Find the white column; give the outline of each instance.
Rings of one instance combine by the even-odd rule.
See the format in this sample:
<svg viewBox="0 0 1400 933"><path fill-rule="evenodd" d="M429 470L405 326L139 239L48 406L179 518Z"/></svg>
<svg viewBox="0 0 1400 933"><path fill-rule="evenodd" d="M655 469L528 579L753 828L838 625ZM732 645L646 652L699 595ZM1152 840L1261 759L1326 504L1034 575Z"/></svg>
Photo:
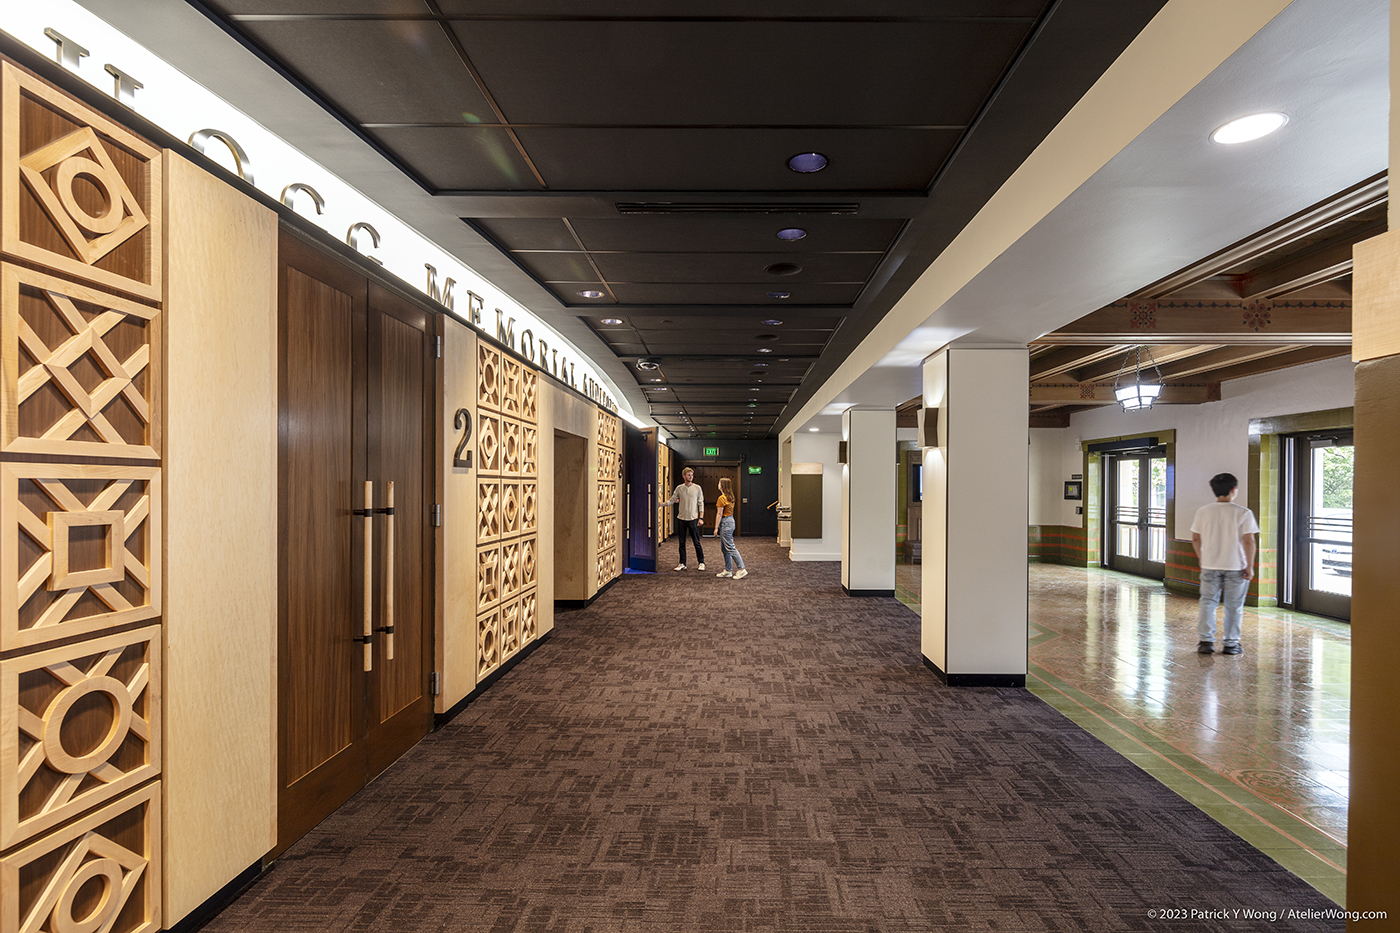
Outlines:
<svg viewBox="0 0 1400 933"><path fill-rule="evenodd" d="M896 419L894 411L847 410L842 416L842 439L846 446L846 461L842 466L842 586L849 596L893 596L895 587L896 493Z"/></svg>
<svg viewBox="0 0 1400 933"><path fill-rule="evenodd" d="M922 651L926 663L950 685L987 686L1024 686L1027 669L1028 627L1028 571L1027 542L1029 462L1028 441L1028 350L1023 348L947 348L930 357L924 364L924 407L938 411L938 446L924 449L924 534L922 560Z"/></svg>

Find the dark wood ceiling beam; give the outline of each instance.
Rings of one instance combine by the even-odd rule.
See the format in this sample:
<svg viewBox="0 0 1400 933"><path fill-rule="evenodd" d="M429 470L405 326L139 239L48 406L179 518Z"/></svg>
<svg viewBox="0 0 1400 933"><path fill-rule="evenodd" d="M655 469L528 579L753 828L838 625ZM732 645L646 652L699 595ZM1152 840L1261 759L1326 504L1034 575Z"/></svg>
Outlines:
<svg viewBox="0 0 1400 933"><path fill-rule="evenodd" d="M1061 345L1094 344L1168 345L1185 343L1287 345L1296 344L1345 346L1351 343L1351 302L1242 301L1234 302L1143 302L1121 303L1103 308L1040 338L1032 343Z"/></svg>
<svg viewBox="0 0 1400 933"><path fill-rule="evenodd" d="M1048 347L1048 351L1037 356L1033 354L1030 366L1030 381L1045 380L1115 356L1128 351L1128 346L1111 345L1106 347L1100 346L1078 346L1058 348Z"/></svg>
<svg viewBox="0 0 1400 933"><path fill-rule="evenodd" d="M1210 379L1229 380L1285 369L1308 363L1350 355L1349 347L1319 346L1298 349L1221 369L1213 370L1210 374Z"/></svg>
<svg viewBox="0 0 1400 933"><path fill-rule="evenodd" d="M1069 412L1051 411L1053 412L1030 412L1028 427L1033 428L1069 428L1071 421Z"/></svg>
<svg viewBox="0 0 1400 933"><path fill-rule="evenodd" d="M1038 407L1056 402L1084 406L1099 406L1117 403L1111 383L1065 383L1061 384L1040 384L1030 386L1030 404ZM1164 386L1158 400L1158 404L1198 404L1220 400L1220 387L1218 382L1193 384L1171 384Z"/></svg>
<svg viewBox="0 0 1400 933"><path fill-rule="evenodd" d="M1132 298L1146 300L1164 298L1227 270L1247 264L1315 234L1322 229L1383 205L1388 201L1388 179L1386 173L1380 173L1321 203L1292 216L1248 239L1232 245L1141 290Z"/></svg>
<svg viewBox="0 0 1400 933"><path fill-rule="evenodd" d="M1217 349L1219 345L1201 344L1151 346L1143 355L1142 365L1147 372L1156 375L1152 363L1160 370L1166 365ZM1070 377L1079 382L1097 382L1115 379L1121 370L1130 377L1136 362L1136 356L1128 357L1129 349L1118 353L1098 365L1084 367L1073 371ZM1147 361L1149 354L1152 362Z"/></svg>
<svg viewBox="0 0 1400 933"><path fill-rule="evenodd" d="M1348 237L1284 262L1256 270L1239 278L1239 290L1242 298L1278 298L1297 291L1350 275L1352 270L1352 250L1357 241L1384 231L1385 223L1366 228L1364 236Z"/></svg>
<svg viewBox="0 0 1400 933"><path fill-rule="evenodd" d="M1186 379L1204 375L1207 381L1214 379L1215 371L1298 350L1303 348L1292 345L1282 346L1233 346L1213 348L1202 354L1162 367L1163 379ZM1333 348L1344 352L1346 348Z"/></svg>

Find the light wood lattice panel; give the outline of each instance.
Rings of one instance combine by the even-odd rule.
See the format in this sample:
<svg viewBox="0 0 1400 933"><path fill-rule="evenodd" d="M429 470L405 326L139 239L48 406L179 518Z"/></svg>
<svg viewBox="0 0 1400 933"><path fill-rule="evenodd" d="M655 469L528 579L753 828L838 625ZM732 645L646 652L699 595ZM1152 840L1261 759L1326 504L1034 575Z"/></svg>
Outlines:
<svg viewBox="0 0 1400 933"><path fill-rule="evenodd" d="M596 487L596 508L597 518L596 539L597 551L596 564L597 582L600 587L617 577L621 572L620 560L617 553L618 541L617 535L620 480L620 419L601 409L596 412L596 432L598 472Z"/></svg>
<svg viewBox="0 0 1400 933"><path fill-rule="evenodd" d="M0 264L0 357L4 376L0 381L0 423L4 452L48 455L156 459L157 426L160 422L156 373L159 362L152 350L157 345L157 309L11 264Z"/></svg>
<svg viewBox="0 0 1400 933"><path fill-rule="evenodd" d="M21 463L0 464L0 539L5 544L0 557L0 648L27 647L160 615L160 470L146 467Z"/></svg>
<svg viewBox="0 0 1400 933"><path fill-rule="evenodd" d="M41 839L0 859L0 883L7 895L0 913L0 933L152 933L162 928L160 907L161 863L160 782L154 782Z"/></svg>
<svg viewBox="0 0 1400 933"><path fill-rule="evenodd" d="M0 125L3 129L0 169L3 173L3 195L0 199L0 248L5 254L52 269L67 276L158 302L162 291L161 180L159 150L8 62L0 65Z"/></svg>
<svg viewBox="0 0 1400 933"><path fill-rule="evenodd" d="M540 442L538 429L539 373L485 341L478 341L477 399L479 408L476 433L478 506L477 525L477 675L482 678L533 640L537 635L535 591L539 517L538 467Z"/></svg>
<svg viewBox="0 0 1400 933"><path fill-rule="evenodd" d="M0 780L0 846L10 846L123 792L158 774L160 758L160 668L159 628L154 626L0 661Z"/></svg>

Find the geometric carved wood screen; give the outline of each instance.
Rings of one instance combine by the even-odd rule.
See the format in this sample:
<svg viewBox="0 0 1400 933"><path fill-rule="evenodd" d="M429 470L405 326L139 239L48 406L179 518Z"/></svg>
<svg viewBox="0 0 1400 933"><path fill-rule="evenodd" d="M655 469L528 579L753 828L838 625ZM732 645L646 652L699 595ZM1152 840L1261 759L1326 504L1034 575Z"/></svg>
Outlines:
<svg viewBox="0 0 1400 933"><path fill-rule="evenodd" d="M482 339L477 342L476 392L478 411L475 433L477 505L476 670L478 682L538 637L539 503L539 377L537 371Z"/></svg>
<svg viewBox="0 0 1400 933"><path fill-rule="evenodd" d="M0 902L0 933L160 930L161 602L163 564L161 507L162 207L160 151L6 60L0 62L0 420Z"/></svg>
<svg viewBox="0 0 1400 933"><path fill-rule="evenodd" d="M598 468L596 487L596 509L597 581L599 588L621 575L622 570L619 552L619 497L621 485L621 435L619 418L599 408L596 413L595 437L597 446Z"/></svg>

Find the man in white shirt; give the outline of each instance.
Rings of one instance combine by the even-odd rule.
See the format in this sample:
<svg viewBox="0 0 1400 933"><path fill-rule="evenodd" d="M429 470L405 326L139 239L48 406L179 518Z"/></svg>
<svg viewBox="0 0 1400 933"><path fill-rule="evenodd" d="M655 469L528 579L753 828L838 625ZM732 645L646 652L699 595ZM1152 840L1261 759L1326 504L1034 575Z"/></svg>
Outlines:
<svg viewBox="0 0 1400 933"><path fill-rule="evenodd" d="M1238 655L1242 653L1240 642L1243 605L1252 575L1252 568L1257 548L1256 535L1260 530L1254 515L1249 509L1233 503L1239 488L1236 476L1221 472L1209 481L1217 501L1199 508L1191 525L1193 547L1200 565L1199 639L1198 654L1213 654L1217 604L1225 604L1222 655Z"/></svg>
<svg viewBox="0 0 1400 933"><path fill-rule="evenodd" d="M704 493L700 486L693 483L694 470L688 467L682 471L683 485L677 487L667 504L679 503L677 517L679 524L679 551L680 563L674 570L681 571L686 569L686 546L687 534L693 538L699 570L705 570L701 541L700 528L704 511Z"/></svg>

